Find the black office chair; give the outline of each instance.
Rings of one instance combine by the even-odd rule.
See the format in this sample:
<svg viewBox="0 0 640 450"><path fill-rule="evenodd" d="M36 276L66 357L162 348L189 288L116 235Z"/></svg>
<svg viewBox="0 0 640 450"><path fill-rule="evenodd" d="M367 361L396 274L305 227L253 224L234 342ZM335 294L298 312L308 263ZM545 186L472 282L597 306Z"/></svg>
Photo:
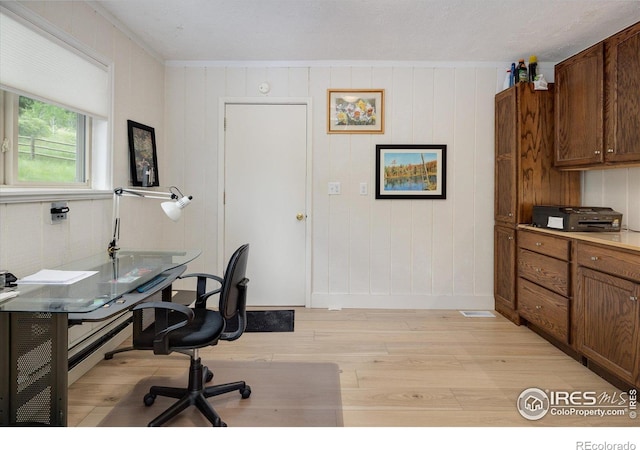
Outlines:
<svg viewBox="0 0 640 450"><path fill-rule="evenodd" d="M187 388L152 386L144 398L145 405L152 406L157 395L180 399L168 409L151 421L148 426L160 426L188 407L194 405L203 413L213 426L227 426L206 399L210 397L238 390L244 400L250 396L251 388L243 381L214 386L203 385L213 378L213 373L202 363L198 353L199 348L215 345L221 340L235 340L241 336L246 326L246 295L248 280L245 276L248 257L249 243L238 248L230 259L223 278L209 274L195 273L182 276L181 278L197 277L196 301L193 308L170 302L157 302L143 303L133 308L134 313L141 314L144 309L154 308L154 322L144 329L134 330L133 347L139 350L151 350L156 354L168 355L174 351L190 355L189 379ZM206 309L207 298L219 292L219 307L217 311ZM221 284L218 289L207 292L205 287L209 278ZM235 330L225 330L225 323L234 317Z"/></svg>

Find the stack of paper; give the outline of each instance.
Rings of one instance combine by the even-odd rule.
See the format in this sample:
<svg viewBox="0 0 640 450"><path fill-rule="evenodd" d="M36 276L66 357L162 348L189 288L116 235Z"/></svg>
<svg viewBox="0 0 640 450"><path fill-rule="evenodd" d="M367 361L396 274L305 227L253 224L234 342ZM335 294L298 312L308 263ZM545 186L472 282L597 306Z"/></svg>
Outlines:
<svg viewBox="0 0 640 450"><path fill-rule="evenodd" d="M43 269L36 273L25 277L17 281L18 284L71 284L98 273L98 271L75 271L57 270Z"/></svg>

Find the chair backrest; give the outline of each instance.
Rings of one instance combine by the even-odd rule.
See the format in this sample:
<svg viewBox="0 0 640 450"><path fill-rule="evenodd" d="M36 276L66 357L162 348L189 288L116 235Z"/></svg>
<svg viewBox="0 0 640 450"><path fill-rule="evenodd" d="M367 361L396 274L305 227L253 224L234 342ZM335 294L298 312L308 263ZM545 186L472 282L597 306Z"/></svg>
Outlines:
<svg viewBox="0 0 640 450"><path fill-rule="evenodd" d="M237 339L244 330L246 323L246 297L247 285L249 281L246 277L246 271L248 259L249 248L249 244L244 244L237 249L231 257L227 266L220 292L219 303L219 311L223 318L227 321L238 315L239 327L237 331L224 336L223 339L228 340Z"/></svg>

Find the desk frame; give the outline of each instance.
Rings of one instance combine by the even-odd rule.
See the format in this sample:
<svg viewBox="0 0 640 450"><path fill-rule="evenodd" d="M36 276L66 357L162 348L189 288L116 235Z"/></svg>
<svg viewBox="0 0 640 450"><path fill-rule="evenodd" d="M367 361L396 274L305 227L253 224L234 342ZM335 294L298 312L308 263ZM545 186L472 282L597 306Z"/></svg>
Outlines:
<svg viewBox="0 0 640 450"><path fill-rule="evenodd" d="M182 265L163 272L167 279L145 293L134 292L126 294L93 311L85 313L17 312L0 312L0 426L24 426L35 425L66 426L68 417L68 326L86 321L102 321L123 313L161 291L163 300L171 297L172 283L186 270L186 266Z"/></svg>

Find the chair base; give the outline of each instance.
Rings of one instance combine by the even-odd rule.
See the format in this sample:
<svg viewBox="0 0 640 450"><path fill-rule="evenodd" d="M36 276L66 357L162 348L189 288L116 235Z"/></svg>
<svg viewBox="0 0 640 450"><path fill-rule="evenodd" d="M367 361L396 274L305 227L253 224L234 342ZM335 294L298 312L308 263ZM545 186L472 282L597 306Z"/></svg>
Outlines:
<svg viewBox="0 0 640 450"><path fill-rule="evenodd" d="M179 399L173 405L149 423L149 427L161 426L190 406L196 406L213 426L227 426L207 400L207 398L238 390L244 400L251 395L251 388L244 381L240 381L207 387L204 386L205 377L209 378L210 371L202 365L201 359L192 357L189 372L189 384L187 388L182 388L159 386L152 386L144 398L145 406L152 406L157 395Z"/></svg>

